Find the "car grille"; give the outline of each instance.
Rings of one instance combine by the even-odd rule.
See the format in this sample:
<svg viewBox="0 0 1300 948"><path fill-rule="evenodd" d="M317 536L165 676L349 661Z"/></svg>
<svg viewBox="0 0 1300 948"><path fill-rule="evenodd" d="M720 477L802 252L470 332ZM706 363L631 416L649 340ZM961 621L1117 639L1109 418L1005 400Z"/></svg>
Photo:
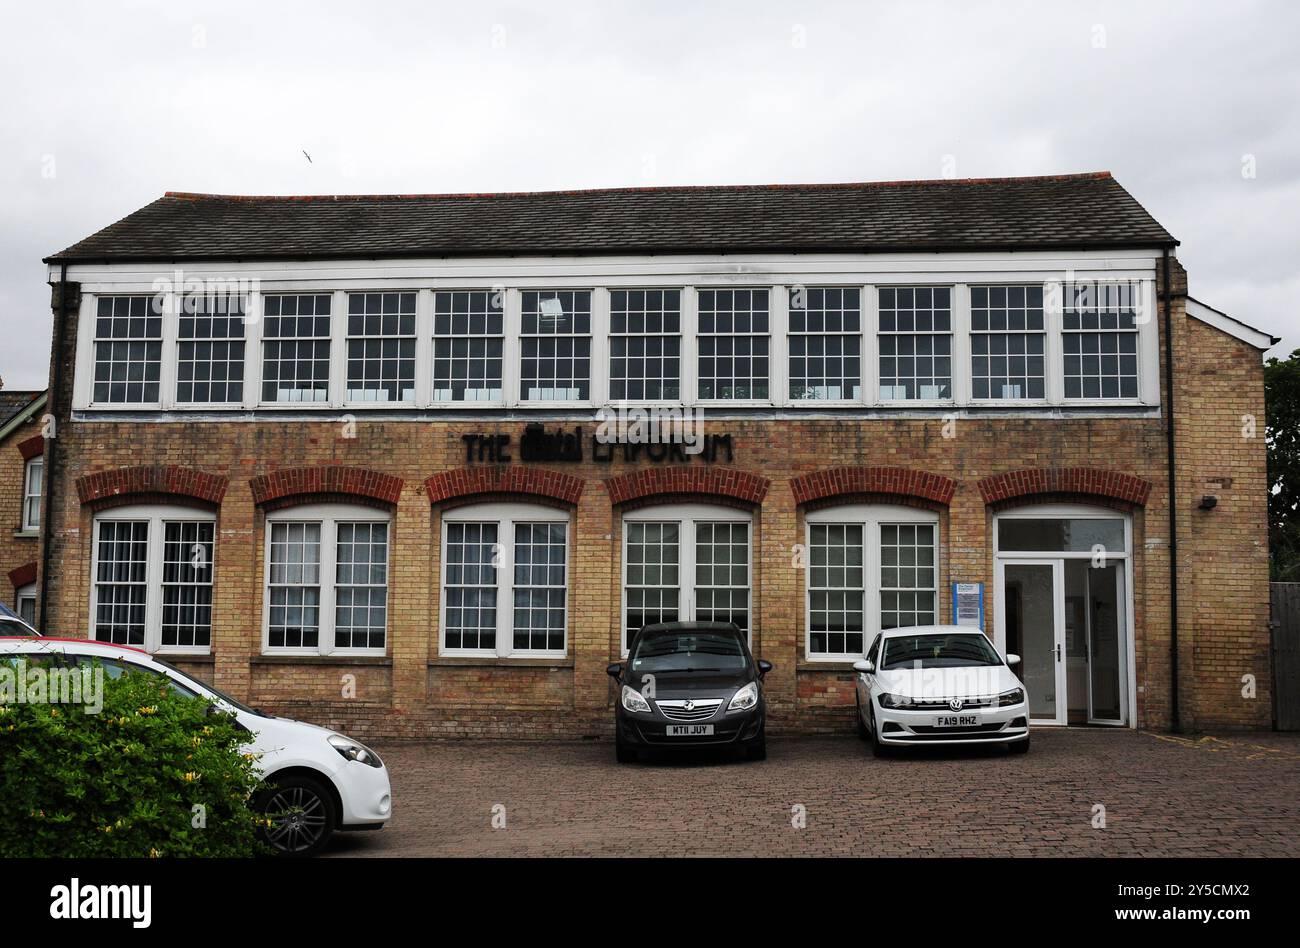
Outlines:
<svg viewBox="0 0 1300 948"><path fill-rule="evenodd" d="M714 715L722 703L722 699L703 699L694 701L680 700L657 700L656 705L666 718L674 721L689 722L696 722L706 720ZM688 710L687 704L692 705Z"/></svg>
<svg viewBox="0 0 1300 948"><path fill-rule="evenodd" d="M899 710L923 711L935 711L949 713L953 713L946 698L939 698L935 699L915 699L906 705L902 706ZM971 698L963 698L961 711L995 707L997 702L997 697L975 697Z"/></svg>
<svg viewBox="0 0 1300 948"><path fill-rule="evenodd" d="M947 737L960 737L966 735L995 733L1004 729L1006 723L994 723L970 727L940 727L913 725L910 729L920 736Z"/></svg>

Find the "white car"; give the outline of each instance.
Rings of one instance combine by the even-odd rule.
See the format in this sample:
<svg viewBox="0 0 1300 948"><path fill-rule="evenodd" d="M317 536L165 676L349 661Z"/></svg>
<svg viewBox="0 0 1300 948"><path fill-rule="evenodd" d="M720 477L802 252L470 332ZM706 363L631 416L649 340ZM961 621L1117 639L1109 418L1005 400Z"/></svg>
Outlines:
<svg viewBox="0 0 1300 948"><path fill-rule="evenodd" d="M335 831L380 829L392 815L390 779L383 761L368 747L343 735L309 723L271 716L249 707L164 661L132 647L75 639L0 637L0 661L12 662L25 655L61 656L65 662L87 665L97 662L108 676L119 677L125 670L166 677L173 689L186 696L201 697L229 713L250 736L245 748L260 755L259 766L265 786L256 799L257 809L273 819L264 836L279 854L302 856L318 854Z"/></svg>
<svg viewBox="0 0 1300 948"><path fill-rule="evenodd" d="M1009 666L1019 663L1018 655L1001 656L981 631L959 626L927 626L886 630L877 636L863 659L854 663L858 736L870 742L876 756L885 756L893 749L906 746L933 745L1007 744L1009 751L1023 753L1029 749L1028 703L1024 685Z"/></svg>

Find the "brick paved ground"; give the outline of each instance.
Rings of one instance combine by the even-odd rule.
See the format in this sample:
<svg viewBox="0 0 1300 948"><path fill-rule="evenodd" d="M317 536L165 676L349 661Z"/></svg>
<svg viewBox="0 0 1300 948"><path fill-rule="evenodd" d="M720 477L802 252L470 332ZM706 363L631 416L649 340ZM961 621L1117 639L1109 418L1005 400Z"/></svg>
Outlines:
<svg viewBox="0 0 1300 948"><path fill-rule="evenodd" d="M393 775L396 816L384 831L338 836L329 854L352 856L585 855L865 855L1289 856L1300 834L1300 736L1267 733L1195 738L1094 730L1035 731L1033 750L1025 757L978 749L876 761L853 737L772 739L767 762L679 757L632 765L616 765L610 744L465 742L377 744ZM507 828L491 829L492 805L504 804ZM1091 828L1092 807L1105 804L1107 828ZM806 807L806 829L791 827L791 806Z"/></svg>

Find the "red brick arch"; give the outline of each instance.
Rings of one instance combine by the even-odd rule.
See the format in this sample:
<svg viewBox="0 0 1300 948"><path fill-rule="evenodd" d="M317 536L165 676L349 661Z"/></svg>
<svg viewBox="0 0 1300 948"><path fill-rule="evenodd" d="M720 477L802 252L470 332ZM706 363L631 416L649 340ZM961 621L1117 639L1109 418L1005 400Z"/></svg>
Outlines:
<svg viewBox="0 0 1300 948"><path fill-rule="evenodd" d="M841 467L813 472L793 478L790 483L797 504L806 504L842 495L870 495L883 499L891 497L908 500L916 500L946 506L950 504L957 487L956 481L943 475L901 467Z"/></svg>
<svg viewBox="0 0 1300 948"><path fill-rule="evenodd" d="M770 480L752 473L730 468L691 466L670 466L651 468L609 478L604 482L612 503L616 505L630 503L652 497L690 495L714 496L753 505L761 504L770 486Z"/></svg>
<svg viewBox="0 0 1300 948"><path fill-rule="evenodd" d="M1073 467L1069 468L1044 468L1013 471L987 477L978 482L985 503L1003 505L1011 502L1044 497L1061 498L1097 498L1145 507L1153 486L1151 482L1130 474L1094 468Z"/></svg>
<svg viewBox="0 0 1300 948"><path fill-rule="evenodd" d="M35 457L43 454L45 445L43 436L37 435L18 443L16 447L24 461L30 460Z"/></svg>
<svg viewBox="0 0 1300 948"><path fill-rule="evenodd" d="M228 486L228 477L174 465L124 467L91 473L77 479L76 488L81 504L100 508L140 502L173 502L192 503L215 509L220 505Z"/></svg>
<svg viewBox="0 0 1300 948"><path fill-rule="evenodd" d="M372 506L395 506L400 498L403 482L401 478L368 469L328 465L279 470L253 478L249 481L254 504L272 509L305 503L333 501L356 502Z"/></svg>
<svg viewBox="0 0 1300 948"><path fill-rule="evenodd" d="M548 499L565 504L576 505L583 491L584 483L581 478L555 471L529 467L484 467L463 468L441 472L426 479L425 486L431 504L480 495L522 495Z"/></svg>

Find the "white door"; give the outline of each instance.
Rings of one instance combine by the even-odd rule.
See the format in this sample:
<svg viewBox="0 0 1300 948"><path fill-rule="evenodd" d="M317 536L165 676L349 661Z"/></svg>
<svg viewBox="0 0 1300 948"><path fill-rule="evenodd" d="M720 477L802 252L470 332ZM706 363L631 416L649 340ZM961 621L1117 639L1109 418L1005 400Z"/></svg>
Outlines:
<svg viewBox="0 0 1300 948"><path fill-rule="evenodd" d="M1020 654L1021 664L1017 670L1028 691L1031 724L1067 724L1065 641L1064 563L1060 560L1034 560L1018 559L1014 561L999 561L997 565L996 613L998 642L1005 651Z"/></svg>

